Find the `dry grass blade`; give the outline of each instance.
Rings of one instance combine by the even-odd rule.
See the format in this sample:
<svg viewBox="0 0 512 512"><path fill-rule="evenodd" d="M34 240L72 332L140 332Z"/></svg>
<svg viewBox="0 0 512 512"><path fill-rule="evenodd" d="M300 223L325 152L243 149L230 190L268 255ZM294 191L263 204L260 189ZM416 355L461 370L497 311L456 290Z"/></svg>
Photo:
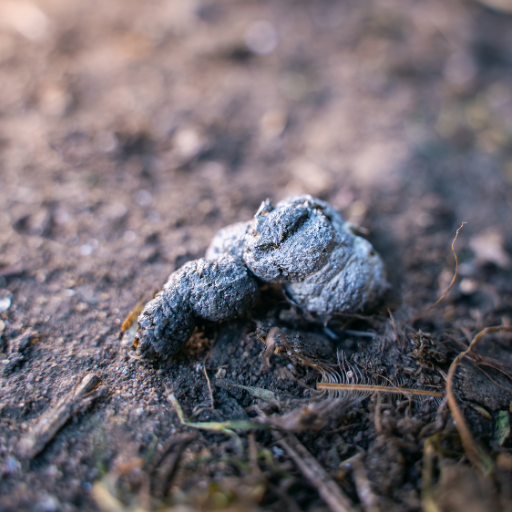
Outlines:
<svg viewBox="0 0 512 512"><path fill-rule="evenodd" d="M262 388L251 386L247 386L230 382L226 380L220 380L220 378L217 382L217 386L225 388L235 388L242 389L246 391L252 396L259 399L263 400L267 402L277 402L278 398L275 393L269 390Z"/></svg>
<svg viewBox="0 0 512 512"><path fill-rule="evenodd" d="M214 399L213 392L210 379L207 371L206 364L206 358L203 364L203 371L207 385L208 390L209 394L210 402L212 409L215 409L215 401Z"/></svg>
<svg viewBox="0 0 512 512"><path fill-rule="evenodd" d="M414 317L401 323L404 324L416 321L430 311L442 301L446 296L452 287L455 282L458 272L458 257L456 252L454 248L454 245L458 237L460 231L465 223L464 221L457 230L454 238L451 245L455 260L455 269L453 277L448 287L437 301L431 305L426 309Z"/></svg>
<svg viewBox="0 0 512 512"><path fill-rule="evenodd" d="M126 506L109 491L108 487L104 481L100 481L93 484L91 491L91 494L96 504L102 512L128 512L129 509L132 512L148 512L142 508L133 509L131 510Z"/></svg>
<svg viewBox="0 0 512 512"><path fill-rule="evenodd" d="M438 439L437 435L426 439L424 443L423 460L422 479L421 500L423 512L439 512L439 508L436 503L433 497L433 483L434 459L436 452L434 441Z"/></svg>
<svg viewBox="0 0 512 512"><path fill-rule="evenodd" d="M335 391L370 394L373 393L400 394L398 395L425 397L434 397L443 398L445 393L426 390L407 388L403 388L392 386L381 385L361 384L328 383L323 383L317 383L317 390Z"/></svg>
<svg viewBox="0 0 512 512"><path fill-rule="evenodd" d="M281 430L288 432L319 431L340 420L345 414L347 409L359 401L360 397L353 397L350 399L332 399L309 403L298 407L283 415L261 416L262 423Z"/></svg>
<svg viewBox="0 0 512 512"><path fill-rule="evenodd" d="M478 365L483 366L487 366L499 372L510 380L512 380L512 369L508 366L497 360L487 356L483 356L476 353L471 353L471 359ZM512 389L505 387L495 383L500 388L508 391L512 391ZM493 380L487 373L478 366L481 371L491 380Z"/></svg>
<svg viewBox="0 0 512 512"><path fill-rule="evenodd" d="M472 352L480 340L487 334L504 331L508 332L512 332L512 327L504 326L496 326L486 328L481 331L475 336L467 349L459 354L454 360L451 365L448 374L446 384L447 401L457 429L460 435L467 456L471 463L482 472L487 473L492 470L492 462L488 455L481 448L477 446L469 429L466 422L453 391L453 381L456 370L459 363L463 358Z"/></svg>
<svg viewBox="0 0 512 512"><path fill-rule="evenodd" d="M230 436L234 439L238 452L243 454L243 446L241 440L234 430L251 430L255 429L260 430L266 430L271 428L267 425L244 420L238 420L219 422L192 422L186 418L180 404L172 391L168 397L178 416L179 420L182 424L192 428L219 432Z"/></svg>
<svg viewBox="0 0 512 512"><path fill-rule="evenodd" d="M197 438L197 433L172 436L158 452L154 452L148 461L144 465L144 459L137 457L132 458L125 462L116 464L104 477L93 484L91 494L100 510L104 512L149 512L157 510L172 510L167 505L166 499L169 493L171 483L180 461L183 452L191 442Z"/></svg>
<svg viewBox="0 0 512 512"><path fill-rule="evenodd" d="M314 485L322 499L326 502L332 512L355 512L357 510L350 500L317 461L308 451L293 435L289 435L284 438L279 433L274 433L274 436L278 441L281 446L295 463L306 478Z"/></svg>

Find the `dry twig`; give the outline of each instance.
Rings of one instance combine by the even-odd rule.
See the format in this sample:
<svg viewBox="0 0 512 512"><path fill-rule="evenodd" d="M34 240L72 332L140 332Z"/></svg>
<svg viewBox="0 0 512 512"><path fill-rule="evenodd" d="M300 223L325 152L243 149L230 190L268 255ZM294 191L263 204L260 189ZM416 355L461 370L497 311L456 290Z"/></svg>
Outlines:
<svg viewBox="0 0 512 512"><path fill-rule="evenodd" d="M439 508L436 503L433 497L433 482L434 460L436 452L433 441L438 439L436 435L431 438L427 438L424 443L422 479L422 484L421 497L422 507L425 512L439 512Z"/></svg>
<svg viewBox="0 0 512 512"><path fill-rule="evenodd" d="M216 340L214 340L204 360L203 365L203 373L204 373L207 384L209 395L210 400L212 409L215 409L215 403L210 379L207 370L207 362L210 357L212 352L215 345Z"/></svg>
<svg viewBox="0 0 512 512"><path fill-rule="evenodd" d="M322 499L326 502L332 512L356 512L356 509L350 500L317 461L299 441L292 435L287 435L285 439L279 434L275 432L273 434L281 446L295 463L306 478L314 485Z"/></svg>
<svg viewBox="0 0 512 512"><path fill-rule="evenodd" d="M366 472L362 459L362 454L360 453L352 459L352 463L354 478L358 495L363 505L366 512L380 512L377 502L377 499L371 488L371 485Z"/></svg>
<svg viewBox="0 0 512 512"><path fill-rule="evenodd" d="M30 459L39 454L54 437L56 434L72 416L80 410L87 408L93 400L105 394L107 390L106 385L93 392L101 380L95 373L90 373L85 376L77 387L59 400L56 405L44 414L30 430L20 440L17 447L17 453L22 458Z"/></svg>
<svg viewBox="0 0 512 512"><path fill-rule="evenodd" d="M486 328L479 332L472 340L468 348L457 356L452 363L449 369L446 384L446 392L448 404L457 429L460 435L467 456L474 466L483 472L489 472L492 468L492 462L483 449L477 446L468 427L453 391L453 381L456 370L459 363L464 357L471 353L481 339L487 334L503 331L512 332L512 327L504 326L495 326Z"/></svg>
<svg viewBox="0 0 512 512"><path fill-rule="evenodd" d="M452 242L452 251L454 255L455 261L455 269L453 277L449 285L439 299L423 311L414 317L401 323L404 324L416 321L430 311L442 301L446 296L452 287L455 282L458 272L458 257L456 252L454 248L454 245L458 237L458 235L463 226L464 226L465 222L462 222L461 226L457 229L456 234Z"/></svg>
<svg viewBox="0 0 512 512"><path fill-rule="evenodd" d="M190 443L196 439L198 435L194 434L184 434L172 437L165 447L162 451L162 455L158 457L152 470L154 472L153 485L154 489L152 495L162 500L167 495L170 488L170 484L178 466L178 464L184 451Z"/></svg>

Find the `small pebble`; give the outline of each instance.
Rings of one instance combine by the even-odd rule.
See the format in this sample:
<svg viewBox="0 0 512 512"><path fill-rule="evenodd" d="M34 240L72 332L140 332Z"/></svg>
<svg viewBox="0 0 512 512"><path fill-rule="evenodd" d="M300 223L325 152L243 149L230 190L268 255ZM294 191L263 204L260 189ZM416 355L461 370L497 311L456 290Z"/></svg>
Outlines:
<svg viewBox="0 0 512 512"><path fill-rule="evenodd" d="M2 313L6 311L10 308L11 304L11 298L9 297L5 297L1 299L0 300L0 313Z"/></svg>
<svg viewBox="0 0 512 512"><path fill-rule="evenodd" d="M7 468L10 474L14 474L20 471L21 469L21 465L19 461L15 458L11 456L10 455L7 459Z"/></svg>
<svg viewBox="0 0 512 512"><path fill-rule="evenodd" d="M274 454L278 457L282 456L284 454L284 450L276 446L273 446L272 450Z"/></svg>
<svg viewBox="0 0 512 512"><path fill-rule="evenodd" d="M226 369L222 368L219 368L216 373L214 378L221 379L225 378L226 374Z"/></svg>
<svg viewBox="0 0 512 512"><path fill-rule="evenodd" d="M273 25L266 21L260 20L261 21L256 21L250 25L245 35L245 42L249 50L258 55L266 55L272 53L277 46L278 42L277 33Z"/></svg>

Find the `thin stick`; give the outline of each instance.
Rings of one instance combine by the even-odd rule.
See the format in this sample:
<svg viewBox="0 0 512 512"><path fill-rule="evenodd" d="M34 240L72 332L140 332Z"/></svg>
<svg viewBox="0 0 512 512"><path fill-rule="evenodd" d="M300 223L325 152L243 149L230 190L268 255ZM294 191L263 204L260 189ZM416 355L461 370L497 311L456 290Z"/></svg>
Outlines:
<svg viewBox="0 0 512 512"><path fill-rule="evenodd" d="M285 334L282 330L277 327L272 327L269 331L266 338L265 343L265 347L264 352L262 356L263 363L265 367L270 367L270 357L278 346L278 338L287 348L288 345Z"/></svg>
<svg viewBox="0 0 512 512"><path fill-rule="evenodd" d="M436 503L433 497L433 478L434 464L435 450L432 438L427 438L424 443L423 459L422 480L421 499L422 507L425 512L439 512L439 508Z"/></svg>
<svg viewBox="0 0 512 512"><path fill-rule="evenodd" d="M456 252L454 248L454 245L458 237L459 233L463 226L464 226L465 222L462 222L461 226L457 229L456 234L453 240L451 245L455 260L455 269L453 277L449 285L440 298L426 309L411 319L401 322L403 324L416 321L427 313L440 303L446 296L452 287L455 282L458 272L458 257Z"/></svg>
<svg viewBox="0 0 512 512"><path fill-rule="evenodd" d="M91 392L100 383L100 379L96 374L90 373L85 376L77 387L58 401L56 405L44 414L39 419L29 432L24 435L20 440L17 447L17 453L22 458L30 459L39 454L54 437L56 434L73 415L80 410L85 409L94 399L105 394L108 388L103 387L92 393Z"/></svg>
<svg viewBox="0 0 512 512"><path fill-rule="evenodd" d="M247 438L248 446L249 460L251 468L254 474L261 476L261 471L258 465L258 448L256 443L255 436L253 432L249 432Z"/></svg>
<svg viewBox="0 0 512 512"><path fill-rule="evenodd" d="M362 503L366 512L380 512L377 501L377 499L371 487L362 459L362 455L360 452L352 461L353 472L358 496Z"/></svg>
<svg viewBox="0 0 512 512"><path fill-rule="evenodd" d="M381 385L359 384L320 383L317 383L317 390L335 390L353 392L360 392L371 393L375 392L392 394L411 395L421 396L444 397L444 393L426 390L422 390L407 388L390 387Z"/></svg>
<svg viewBox="0 0 512 512"><path fill-rule="evenodd" d="M452 363L449 369L446 384L447 401L457 429L460 435L466 453L472 464L483 472L487 472L490 470L489 465L490 459L481 448L479 449L476 444L468 427L453 391L453 380L459 362L474 349L478 342L487 334L503 331L512 332L512 327L504 326L496 326L486 328L479 332L472 340L468 348L457 356Z"/></svg>
<svg viewBox="0 0 512 512"><path fill-rule="evenodd" d="M203 372L205 376L207 384L209 395L210 400L212 409L215 409L215 405L214 400L213 393L211 385L211 382L207 372L206 365L206 358L203 364Z"/></svg>
<svg viewBox="0 0 512 512"><path fill-rule="evenodd" d="M340 488L329 475L303 445L292 435L287 435L286 439L274 431L273 435L281 446L295 463L303 474L313 485L317 490L320 496L329 507L332 512L356 512L356 509L349 498L344 494Z"/></svg>
<svg viewBox="0 0 512 512"><path fill-rule="evenodd" d="M390 309L388 307L388 313L390 317L392 326L393 328L396 339L396 342L400 344L398 345L402 347L400 348L404 348L403 337L399 336L398 332L398 328L396 322L396 321Z"/></svg>
<svg viewBox="0 0 512 512"><path fill-rule="evenodd" d="M444 397L436 413L435 428L435 432L440 432L444 427L446 417L447 397Z"/></svg>
<svg viewBox="0 0 512 512"><path fill-rule="evenodd" d="M174 445L162 458L156 471L153 496L154 496L160 499L164 498L168 493L172 479L176 472L179 462L184 451L191 442L195 440L197 436L194 434L185 434L176 437Z"/></svg>
<svg viewBox="0 0 512 512"><path fill-rule="evenodd" d="M207 372L207 362L210 357L214 347L217 340L217 336L215 336L215 338L212 343L204 360L203 365L203 370L207 384L210 399L211 403L211 408L215 410L215 403L210 379Z"/></svg>

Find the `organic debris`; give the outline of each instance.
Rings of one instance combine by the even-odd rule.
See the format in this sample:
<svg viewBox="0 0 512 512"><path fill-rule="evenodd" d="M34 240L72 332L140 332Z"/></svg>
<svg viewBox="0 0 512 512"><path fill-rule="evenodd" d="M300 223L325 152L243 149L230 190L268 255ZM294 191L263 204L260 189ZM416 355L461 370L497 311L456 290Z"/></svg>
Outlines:
<svg viewBox="0 0 512 512"><path fill-rule="evenodd" d="M425 389L421 389L407 388L405 378L400 382L394 383L388 379L382 379L384 384L374 384L370 382L368 376L356 366L347 362L343 354L338 355L339 364L337 368L322 366L317 367L322 375L322 381L316 384L319 391L326 391L329 398L344 398L353 395L357 395L363 398L369 396L373 393L382 393L396 395L401 395L415 400L428 399L432 399L438 404L444 396L444 392Z"/></svg>
<svg viewBox="0 0 512 512"><path fill-rule="evenodd" d="M70 418L79 411L84 410L96 399L105 395L108 389L105 385L95 390L99 384L101 380L96 374L90 373L85 376L77 387L63 397L41 417L37 421L30 429L29 432L23 435L20 440L17 447L17 452L20 457L26 459L31 459L40 453Z"/></svg>
<svg viewBox="0 0 512 512"><path fill-rule="evenodd" d="M451 363L446 382L446 391L448 404L456 426L461 438L466 454L474 467L484 473L489 473L494 469L494 464L484 449L480 446L476 444L458 403L453 390L453 383L455 372L460 361L471 353L479 342L486 334L504 331L507 332L512 332L512 327L502 326L485 328L474 337L467 349L459 354Z"/></svg>
<svg viewBox="0 0 512 512"><path fill-rule="evenodd" d="M425 315L438 305L447 295L453 286L456 280L458 274L459 262L457 254L454 247L456 241L458 237L460 231L466 222L462 222L461 226L457 230L451 246L452 252L454 256L455 262L455 267L454 271L453 276L447 288L437 300L432 304L424 310L412 318L407 320L403 322L403 324L412 323L423 317Z"/></svg>
<svg viewBox="0 0 512 512"><path fill-rule="evenodd" d="M509 416L509 411L499 411L497 414L495 431L494 434L494 439L496 443L501 447L510 436L511 432L511 428Z"/></svg>
<svg viewBox="0 0 512 512"><path fill-rule="evenodd" d="M266 425L259 423L247 421L235 421L213 422L194 422L186 419L180 404L172 392L169 395L169 399L175 410L181 423L186 426L197 429L207 430L222 433L230 436L234 438L237 449L239 453L243 453L243 445L241 440L234 430L260 430L269 428Z"/></svg>
<svg viewBox="0 0 512 512"><path fill-rule="evenodd" d="M343 493L339 487L318 462L296 438L292 435L288 435L284 437L274 432L274 437L278 440L278 444L283 448L304 475L314 486L318 491L323 500L326 502L332 512L355 512L355 508L348 497Z"/></svg>

